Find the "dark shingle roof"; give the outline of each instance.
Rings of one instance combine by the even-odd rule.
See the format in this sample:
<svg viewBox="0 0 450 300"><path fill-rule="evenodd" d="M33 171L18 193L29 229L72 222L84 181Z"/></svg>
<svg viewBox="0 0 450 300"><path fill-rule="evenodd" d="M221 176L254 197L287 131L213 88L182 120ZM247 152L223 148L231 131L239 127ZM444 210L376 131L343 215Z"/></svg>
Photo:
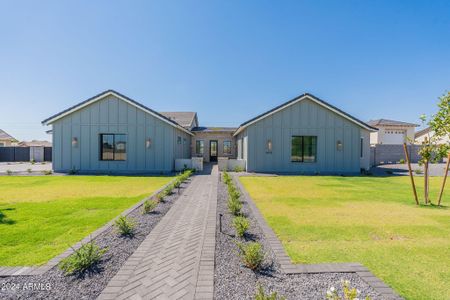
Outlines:
<svg viewBox="0 0 450 300"><path fill-rule="evenodd" d="M305 93L298 96L284 103L249 120L243 123L239 126L238 131L243 127L245 127L249 124L276 111L297 101L302 99L307 96L308 97L328 108L338 112L361 126L373 131L377 131L379 130L345 112L323 100L309 93Z"/></svg>
<svg viewBox="0 0 450 300"><path fill-rule="evenodd" d="M192 132L232 132L236 131L237 128L235 127L194 127L192 130Z"/></svg>
<svg viewBox="0 0 450 300"><path fill-rule="evenodd" d="M6 140L15 141L16 139L1 129L0 130L0 140Z"/></svg>
<svg viewBox="0 0 450 300"><path fill-rule="evenodd" d="M378 126L399 126L414 127L418 127L419 125L417 124L404 122L400 121L385 119L379 119L375 120L372 120L368 122L368 124L375 127Z"/></svg>
<svg viewBox="0 0 450 300"><path fill-rule="evenodd" d="M193 125L196 116L196 112L159 112L159 113L167 118L176 122L182 126L188 129L190 129Z"/></svg>

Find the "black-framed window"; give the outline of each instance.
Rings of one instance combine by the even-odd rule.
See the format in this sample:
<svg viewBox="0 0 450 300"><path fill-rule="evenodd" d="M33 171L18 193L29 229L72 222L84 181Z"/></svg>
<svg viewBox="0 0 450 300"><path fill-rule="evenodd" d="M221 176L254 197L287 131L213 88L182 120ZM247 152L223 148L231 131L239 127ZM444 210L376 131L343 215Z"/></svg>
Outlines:
<svg viewBox="0 0 450 300"><path fill-rule="evenodd" d="M223 153L229 155L231 155L232 150L231 149L231 141L224 141L223 144Z"/></svg>
<svg viewBox="0 0 450 300"><path fill-rule="evenodd" d="M125 161L127 157L126 142L126 134L100 134L100 160L107 161L113 160L116 161Z"/></svg>
<svg viewBox="0 0 450 300"><path fill-rule="evenodd" d="M362 136L360 139L360 157L363 158L364 156L364 139Z"/></svg>
<svg viewBox="0 0 450 300"><path fill-rule="evenodd" d="M198 154L203 155L204 151L204 141L202 140L197 140L196 143L196 154Z"/></svg>
<svg viewBox="0 0 450 300"><path fill-rule="evenodd" d="M291 145L291 162L303 162L307 163L316 162L317 156L317 136L292 136Z"/></svg>
<svg viewBox="0 0 450 300"><path fill-rule="evenodd" d="M182 141L182 139L179 135L177 138L177 144L181 145Z"/></svg>

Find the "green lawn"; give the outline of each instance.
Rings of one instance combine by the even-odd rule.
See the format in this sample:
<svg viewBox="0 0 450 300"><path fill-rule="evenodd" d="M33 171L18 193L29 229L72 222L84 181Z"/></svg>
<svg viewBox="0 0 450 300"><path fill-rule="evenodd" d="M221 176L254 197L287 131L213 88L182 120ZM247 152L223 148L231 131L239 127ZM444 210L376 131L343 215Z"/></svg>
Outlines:
<svg viewBox="0 0 450 300"><path fill-rule="evenodd" d="M415 206L408 177L334 177L304 176L284 176L282 177L240 177L241 181L254 200L267 221L281 240L293 263L358 262L363 264L407 299L450 299L450 187L446 188L443 200L444 208ZM432 190L431 196L434 202L442 178L431 178ZM416 178L421 196L423 186L421 178Z"/></svg>
<svg viewBox="0 0 450 300"><path fill-rule="evenodd" d="M21 176L1 176L0 181L0 266L40 265L45 263L53 257L63 252L70 246L105 224L119 214L151 193L170 181L171 177L133 177L111 176Z"/></svg>

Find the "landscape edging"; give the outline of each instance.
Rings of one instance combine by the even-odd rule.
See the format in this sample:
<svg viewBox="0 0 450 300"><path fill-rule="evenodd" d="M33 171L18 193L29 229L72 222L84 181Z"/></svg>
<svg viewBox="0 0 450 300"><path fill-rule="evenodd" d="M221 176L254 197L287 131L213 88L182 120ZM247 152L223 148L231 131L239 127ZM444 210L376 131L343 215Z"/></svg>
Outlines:
<svg viewBox="0 0 450 300"><path fill-rule="evenodd" d="M64 259L74 253L74 251L79 249L82 245L87 243L94 239L107 230L111 228L114 224L115 220L121 216L126 216L139 207L146 201L151 199L161 192L176 181L177 177L175 176L172 180L160 188L131 207L127 209L118 215L113 219L106 224L87 236L64 251L63 253L56 256L49 260L45 265L36 267L30 266L2 267L0 265L0 277L23 276L28 276L41 275L43 274L57 265Z"/></svg>
<svg viewBox="0 0 450 300"><path fill-rule="evenodd" d="M312 264L293 264L284 249L281 242L266 221L247 191L240 182L239 177L246 175L243 173L235 174L231 173L234 182L240 191L244 201L246 201L265 236L269 244L273 251L282 271L286 274L303 274L326 273L355 273L361 277L362 279L385 299L403 299L390 287L372 273L371 273L369 269L359 263L334 263Z"/></svg>

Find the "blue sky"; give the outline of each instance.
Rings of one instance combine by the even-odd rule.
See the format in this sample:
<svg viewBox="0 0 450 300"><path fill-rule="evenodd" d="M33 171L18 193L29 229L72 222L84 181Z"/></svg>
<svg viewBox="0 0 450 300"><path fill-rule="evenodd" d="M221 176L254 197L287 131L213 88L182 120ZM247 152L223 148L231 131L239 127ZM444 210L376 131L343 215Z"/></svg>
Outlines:
<svg viewBox="0 0 450 300"><path fill-rule="evenodd" d="M450 1L187 1L0 1L0 127L19 139L50 139L40 121L53 114L107 89L114 89L158 111L198 111L201 125L236 126L250 118L302 93L309 92L361 119L387 118L416 122L422 113L434 113L438 96L450 88Z"/></svg>

